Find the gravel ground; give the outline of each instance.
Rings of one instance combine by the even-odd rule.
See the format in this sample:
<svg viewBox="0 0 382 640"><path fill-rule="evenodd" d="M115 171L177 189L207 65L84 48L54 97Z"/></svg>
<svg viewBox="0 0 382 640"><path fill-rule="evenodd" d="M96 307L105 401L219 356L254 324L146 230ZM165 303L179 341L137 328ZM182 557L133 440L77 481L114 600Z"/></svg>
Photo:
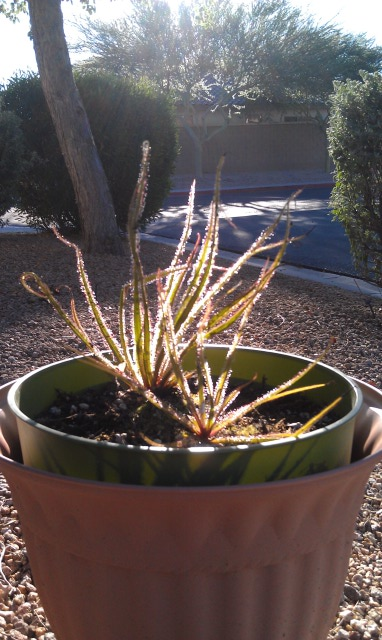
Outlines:
<svg viewBox="0 0 382 640"><path fill-rule="evenodd" d="M360 295L278 274L255 308L243 344L278 349L313 357L320 353L332 335L338 339L325 360L351 375L382 388L380 357L382 350L382 312L377 302L371 303ZM70 284L75 292L79 294L74 259L71 251L49 235L0 235L0 384L4 384L39 366L69 356L62 344L73 345L75 341L46 303L28 294L19 283L19 274L26 270L34 270L51 285ZM365 500L359 515L350 565L342 600L328 639L368 640L382 638L382 504L382 469L379 465L372 475L366 491ZM5 480L0 476L1 532L0 537L0 639L23 640L27 638L54 639L33 583L18 518ZM112 310L121 284L128 278L128 261L110 257L92 257L87 260L87 267L99 300L106 315ZM149 271L168 264L173 252L172 247L142 242L142 251ZM253 279L257 269L247 267L243 273L243 279ZM85 305L79 304L80 314L86 312Z"/></svg>

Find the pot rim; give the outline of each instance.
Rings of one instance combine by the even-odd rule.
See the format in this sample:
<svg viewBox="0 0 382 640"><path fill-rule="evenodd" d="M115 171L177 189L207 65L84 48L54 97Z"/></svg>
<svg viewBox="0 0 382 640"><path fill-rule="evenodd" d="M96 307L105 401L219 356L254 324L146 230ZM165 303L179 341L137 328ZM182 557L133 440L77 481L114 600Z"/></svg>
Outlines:
<svg viewBox="0 0 382 640"><path fill-rule="evenodd" d="M272 493L272 490L283 489L287 491L309 484L320 482L335 482L339 476L345 480L354 473L371 473L374 467L382 461L382 436L376 451L346 465L330 470L311 475L283 480L277 480L271 483L266 482L238 485L224 485L188 487L154 486L120 484L61 475L27 466L0 453L0 471L2 465L13 471L31 475L37 480L57 483L58 487L73 485L89 490L93 487L97 487L97 491L103 491L140 492L155 491L158 495L162 493L169 494L173 492L189 495L194 494L199 495L204 492L215 494L227 493L231 494L246 491L266 491ZM377 412L382 422L382 390L370 384L356 379L350 378L359 385L364 394L366 405ZM6 393L16 381L0 386L0 392Z"/></svg>
<svg viewBox="0 0 382 640"><path fill-rule="evenodd" d="M347 381L355 397L354 405L350 411L334 422L329 425L301 435L296 437L293 436L259 443L231 445L222 447L206 446L199 446L179 448L159 446L123 444L90 440L86 441L89 447L110 447L143 453L148 451L156 455L172 454L180 456L192 454L194 455L212 452L216 455L226 455L232 451L245 450L256 448L271 448L303 439L308 440L337 428L339 422L352 420L358 413L363 403L363 395L358 382L345 374L339 369L318 361L317 367L339 375ZM61 438L69 438L75 442L83 442L83 438L73 435L69 435L50 428L34 420L22 412L17 405L15 397L21 385L27 380L42 371L52 367L78 360L93 357L90 353L53 362L29 372L14 382L9 389L7 399L8 403L15 415L31 426ZM237 348L237 354L241 351L268 353L290 359L295 359L307 364L314 361L310 358L287 352L254 347L241 346ZM221 350L227 349L227 345L223 343L209 343L205 346Z"/></svg>

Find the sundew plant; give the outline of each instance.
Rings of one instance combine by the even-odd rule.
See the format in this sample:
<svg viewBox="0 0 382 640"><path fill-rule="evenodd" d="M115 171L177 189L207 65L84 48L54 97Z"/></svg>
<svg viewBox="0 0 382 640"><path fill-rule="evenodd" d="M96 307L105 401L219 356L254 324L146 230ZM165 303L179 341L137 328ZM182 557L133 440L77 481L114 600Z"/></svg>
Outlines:
<svg viewBox="0 0 382 640"><path fill-rule="evenodd" d="M292 241L289 202L244 254L231 265L223 267L217 265L219 233L219 200L222 159L218 166L214 194L204 235L198 237L192 250L187 249L192 229L195 183L191 187L186 218L181 238L168 268L146 275L141 257L139 226L144 208L148 179L150 148L147 141L143 144L141 170L129 210L127 234L132 264L132 279L121 287L117 311L119 332L114 335L100 308L88 276L80 248L54 231L58 238L75 251L81 288L87 302L91 319L91 327L95 324L102 339L103 347L96 346L79 316L72 296L69 312L64 309L51 289L35 272L24 272L20 280L28 291L47 300L85 346L91 364L108 372L126 386L175 420L187 431L204 443L214 443L222 429L236 422L251 411L267 402L313 388L299 385L300 381L317 362L312 363L291 379L242 406L235 404L242 388L229 386L233 359L254 306L270 282L284 255L287 245ZM234 325L235 329L220 374L213 378L205 353L205 346L210 339L223 333ZM250 259L266 251L274 250L275 257L267 261L256 279L243 291L237 284L237 276ZM295 437L308 430L336 405L340 398L321 411L295 432ZM285 218L285 230L280 241L272 238L282 218ZM184 367L184 357L192 353L196 367L191 372ZM182 406L171 401L171 395L164 392L175 388L182 399ZM250 442L283 436L260 436ZM192 374L193 386L188 382Z"/></svg>

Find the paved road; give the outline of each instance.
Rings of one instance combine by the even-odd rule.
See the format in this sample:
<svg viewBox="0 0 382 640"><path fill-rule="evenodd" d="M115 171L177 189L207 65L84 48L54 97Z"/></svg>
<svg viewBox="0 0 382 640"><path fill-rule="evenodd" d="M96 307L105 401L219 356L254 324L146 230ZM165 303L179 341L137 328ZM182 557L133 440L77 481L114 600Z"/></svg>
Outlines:
<svg viewBox="0 0 382 640"><path fill-rule="evenodd" d="M331 219L328 207L330 188L318 187L304 188L292 208L294 235L309 234L300 242L288 247L284 262L290 264L348 275L356 275L351 259L349 243L341 225ZM263 229L274 220L275 212L280 210L291 193L291 189L258 189L254 190L226 191L221 194L221 202L220 249L241 253L255 240ZM186 211L187 195L172 194L165 203L161 217L146 227L145 232L156 236L179 239ZM197 195L195 207L193 239L197 231L204 232L211 195L202 193Z"/></svg>

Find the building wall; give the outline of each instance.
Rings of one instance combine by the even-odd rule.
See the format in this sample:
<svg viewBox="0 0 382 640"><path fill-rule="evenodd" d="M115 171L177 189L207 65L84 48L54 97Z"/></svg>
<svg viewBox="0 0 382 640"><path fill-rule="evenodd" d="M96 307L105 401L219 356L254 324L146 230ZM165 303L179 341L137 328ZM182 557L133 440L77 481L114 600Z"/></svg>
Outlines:
<svg viewBox="0 0 382 640"><path fill-rule="evenodd" d="M322 130L315 123L295 123L248 124L240 126L228 127L205 144L203 154L203 173L214 173L221 154L226 153L225 171L233 173L238 172L252 172L294 170L325 170L327 154L326 139ZM181 128L179 134L179 140L181 148L176 167L176 174L194 174L194 155L192 143L185 130Z"/></svg>

